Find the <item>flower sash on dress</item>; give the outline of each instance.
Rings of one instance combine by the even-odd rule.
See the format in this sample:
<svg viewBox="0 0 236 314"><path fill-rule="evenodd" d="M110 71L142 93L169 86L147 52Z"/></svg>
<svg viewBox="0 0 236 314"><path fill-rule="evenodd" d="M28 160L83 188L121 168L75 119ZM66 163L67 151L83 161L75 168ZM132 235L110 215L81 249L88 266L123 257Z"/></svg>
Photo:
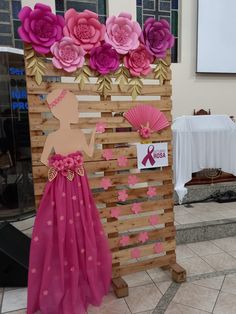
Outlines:
<svg viewBox="0 0 236 314"><path fill-rule="evenodd" d="M72 181L74 178L75 174L79 175L80 176L84 176L84 170L83 166L79 166L79 167L74 170L74 171L70 169L65 170L61 171L59 171L55 168L54 167L50 167L48 171L48 179L50 182L54 180L57 176L59 172L60 173L66 177L69 181Z"/></svg>

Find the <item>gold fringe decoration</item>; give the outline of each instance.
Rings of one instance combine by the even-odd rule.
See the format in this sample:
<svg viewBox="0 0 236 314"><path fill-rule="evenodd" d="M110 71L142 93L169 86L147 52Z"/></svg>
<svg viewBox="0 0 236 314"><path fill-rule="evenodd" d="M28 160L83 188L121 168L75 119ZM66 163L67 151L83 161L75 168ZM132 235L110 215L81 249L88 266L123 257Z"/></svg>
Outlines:
<svg viewBox="0 0 236 314"><path fill-rule="evenodd" d="M125 65L123 65L114 73L115 81L116 83L117 81L120 91L123 92L124 90L124 86L129 83L130 74L128 69L123 66Z"/></svg>
<svg viewBox="0 0 236 314"><path fill-rule="evenodd" d="M154 78L159 80L161 87L167 79L168 64L162 59L157 59L155 63L156 63L156 66L153 71L154 73Z"/></svg>
<svg viewBox="0 0 236 314"><path fill-rule="evenodd" d="M98 86L97 91L98 91L100 95L103 95L106 99L106 97L109 93L110 90L111 92L112 86L112 80L110 76L108 75L100 75L98 78L97 82Z"/></svg>
<svg viewBox="0 0 236 314"><path fill-rule="evenodd" d="M34 78L37 84L40 85L42 82L42 78L45 72L46 67L43 60L37 54L34 50L31 45L27 45L26 47L25 45L25 51L26 67L29 72L29 76L30 75L34 76Z"/></svg>
<svg viewBox="0 0 236 314"><path fill-rule="evenodd" d="M132 100L135 100L139 94L140 95L141 95L143 84L143 83L140 77L134 77L129 80L129 86L130 84L129 91L131 92Z"/></svg>
<svg viewBox="0 0 236 314"><path fill-rule="evenodd" d="M86 65L83 66L83 67L78 70L75 74L76 76L74 81L77 82L78 80L79 87L81 91L83 90L86 83L89 83L89 77L93 76L92 75L92 72L88 66Z"/></svg>

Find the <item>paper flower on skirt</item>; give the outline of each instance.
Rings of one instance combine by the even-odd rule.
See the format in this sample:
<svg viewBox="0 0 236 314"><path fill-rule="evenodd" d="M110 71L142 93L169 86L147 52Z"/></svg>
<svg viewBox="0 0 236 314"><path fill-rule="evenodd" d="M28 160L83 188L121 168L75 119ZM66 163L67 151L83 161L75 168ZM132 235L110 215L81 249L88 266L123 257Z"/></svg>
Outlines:
<svg viewBox="0 0 236 314"><path fill-rule="evenodd" d="M147 232L141 232L138 237L138 240L143 243L145 243L148 239L149 238Z"/></svg>
<svg viewBox="0 0 236 314"><path fill-rule="evenodd" d="M106 26L105 41L114 47L116 51L120 54L127 54L131 50L136 49L139 45L139 37L141 33L141 29L139 24L132 20L132 16L128 13L119 13L118 17L114 16L108 17L106 21Z"/></svg>
<svg viewBox="0 0 236 314"><path fill-rule="evenodd" d="M63 69L68 72L73 72L82 67L86 58L84 58L85 52L82 47L77 46L74 44L72 39L68 37L64 37L60 42L56 42L52 45L51 50L51 51L53 55L52 61L54 66L59 69Z"/></svg>
<svg viewBox="0 0 236 314"><path fill-rule="evenodd" d="M100 133L104 133L105 132L106 124L102 122L98 122L96 125L96 132Z"/></svg>
<svg viewBox="0 0 236 314"><path fill-rule="evenodd" d="M36 3L33 10L27 6L23 7L20 12L18 16L22 24L18 29L19 36L24 42L32 45L33 49L37 52L41 54L46 54L50 52L50 48L56 41L60 41L63 36L63 28L65 24L64 18L62 16L53 14L50 7L40 3Z"/></svg>
<svg viewBox="0 0 236 314"><path fill-rule="evenodd" d="M115 49L113 49L113 48L110 44L104 43L102 46L95 48L92 49L90 55L89 63L91 68L99 72L100 74L105 75L109 73L113 72L118 69L119 65L119 56Z"/></svg>
<svg viewBox="0 0 236 314"><path fill-rule="evenodd" d="M156 188L154 187L149 187L147 193L147 194L149 197L153 197L157 195Z"/></svg>
<svg viewBox="0 0 236 314"><path fill-rule="evenodd" d="M141 212L142 209L140 203L133 203L132 208L131 206L131 211L135 214L139 214L137 213Z"/></svg>
<svg viewBox="0 0 236 314"><path fill-rule="evenodd" d="M132 186L138 183L139 181L137 176L135 175L129 175L128 178L128 184Z"/></svg>
<svg viewBox="0 0 236 314"><path fill-rule="evenodd" d="M102 157L106 160L108 161L109 160L113 158L113 153L112 149L104 149L102 153Z"/></svg>
<svg viewBox="0 0 236 314"><path fill-rule="evenodd" d="M141 252L139 248L135 248L131 250L131 257L134 258L139 258L141 256Z"/></svg>
<svg viewBox="0 0 236 314"><path fill-rule="evenodd" d="M118 219L118 218L120 215L120 211L119 207L114 207L116 208L112 208L110 212L112 218L114 218Z"/></svg>
<svg viewBox="0 0 236 314"><path fill-rule="evenodd" d="M162 243L159 242L155 244L154 247L154 252L158 254L163 252L164 249Z"/></svg>
<svg viewBox="0 0 236 314"><path fill-rule="evenodd" d="M122 191L118 191L118 200L122 202L126 201L128 197L127 191L125 190L120 190Z"/></svg>
<svg viewBox="0 0 236 314"><path fill-rule="evenodd" d="M118 166L122 167L126 167L128 163L128 160L126 156L120 156L117 158L117 162Z"/></svg>
<svg viewBox="0 0 236 314"><path fill-rule="evenodd" d="M100 183L100 186L105 190L109 189L108 188L112 186L112 184L110 178L108 178L104 177L104 179L103 177Z"/></svg>
<svg viewBox="0 0 236 314"><path fill-rule="evenodd" d="M167 50L173 46L174 44L174 36L171 34L170 27L169 23L165 20L163 19L158 21L153 18L148 18L145 22L140 38L141 42L146 46L148 51L157 58L165 58Z"/></svg>
<svg viewBox="0 0 236 314"><path fill-rule="evenodd" d="M153 225L157 225L159 223L159 219L157 215L154 215L150 217L149 220L150 224Z"/></svg>
<svg viewBox="0 0 236 314"><path fill-rule="evenodd" d="M65 22L66 24L64 28L64 35L72 38L75 44L82 47L85 51L89 53L92 48L100 46L101 42L104 38L105 30L105 26L99 22L97 14L93 12L88 10L83 10L85 11L79 13L75 11L76 10L72 8L65 12Z"/></svg>
<svg viewBox="0 0 236 314"><path fill-rule="evenodd" d="M151 72L151 66L150 66L153 61L154 57L149 53L144 45L140 44L140 45L137 49L133 50L130 51L124 58L124 63L125 67L129 69L131 75L135 76L139 76L143 75L145 76Z"/></svg>
<svg viewBox="0 0 236 314"><path fill-rule="evenodd" d="M123 246L127 246L130 242L130 240L129 236L122 236L120 240L120 244Z"/></svg>

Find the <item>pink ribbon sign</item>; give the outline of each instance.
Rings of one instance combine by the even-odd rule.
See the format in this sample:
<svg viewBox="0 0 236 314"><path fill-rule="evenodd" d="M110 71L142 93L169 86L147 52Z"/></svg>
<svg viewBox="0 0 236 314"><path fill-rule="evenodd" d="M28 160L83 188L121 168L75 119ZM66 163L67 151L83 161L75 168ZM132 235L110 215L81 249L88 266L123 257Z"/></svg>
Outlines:
<svg viewBox="0 0 236 314"><path fill-rule="evenodd" d="M155 161L152 155L152 154L154 150L154 146L153 145L149 145L148 147L146 156L143 158L142 163L145 167L147 163L148 160L152 166L155 164Z"/></svg>

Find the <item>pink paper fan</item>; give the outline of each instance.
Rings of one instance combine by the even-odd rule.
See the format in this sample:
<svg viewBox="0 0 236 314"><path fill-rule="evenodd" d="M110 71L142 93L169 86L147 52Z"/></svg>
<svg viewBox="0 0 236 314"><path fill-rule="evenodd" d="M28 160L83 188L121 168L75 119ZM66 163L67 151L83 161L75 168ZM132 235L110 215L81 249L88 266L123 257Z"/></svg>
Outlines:
<svg viewBox="0 0 236 314"><path fill-rule="evenodd" d="M161 130L169 126L169 123L165 115L158 109L150 105L138 105L128 110L124 115L124 116L127 120L134 128L138 130L138 131L142 137L146 138L150 137L151 133L160 131Z"/></svg>

